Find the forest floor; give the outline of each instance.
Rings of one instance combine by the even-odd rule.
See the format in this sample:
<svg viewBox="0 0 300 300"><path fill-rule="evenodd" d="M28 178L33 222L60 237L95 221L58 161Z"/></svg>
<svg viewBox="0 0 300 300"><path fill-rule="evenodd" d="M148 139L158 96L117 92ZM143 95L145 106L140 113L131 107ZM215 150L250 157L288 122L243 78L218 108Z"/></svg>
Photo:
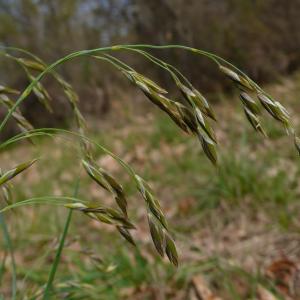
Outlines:
<svg viewBox="0 0 300 300"><path fill-rule="evenodd" d="M265 124L269 140L255 133L245 119L237 95L228 96L216 95L218 102L215 107L219 122L215 125L219 144L219 165L216 169L203 154L198 140L180 132L167 116L151 106L142 104L145 100L137 99L135 103L116 101L109 114L100 120L94 118L91 122L91 137L104 145L134 167L135 171L148 181L160 200L178 246L180 263L177 269L158 256L152 244L146 220L146 210L143 201L134 190L133 185L117 163L109 156L96 151L97 163L114 174L124 183L124 187L129 196L129 214L138 227L133 236L137 243L137 249L126 243L111 226L97 223L78 212L74 214L55 282L56 296L52 299L78 299L113 300L117 299L150 300L190 300L300 299L300 181L300 161L291 138L287 137L279 125L269 118ZM5 215L11 235L17 267L17 299L38 299L47 278L67 213L65 208L41 205L16 209ZM53 140L44 139L34 147L25 143L1 154L4 169L12 166L27 157L41 157L36 166L14 180L14 193L16 201L43 195L71 195L76 177L81 176L79 198L100 199L105 203L113 205L113 201L92 182L80 168L80 158L72 143L59 138ZM287 106L292 114L296 129L300 130L300 75L266 87L267 91ZM0 294L9 300L11 281L10 257L6 257L4 268L0 268ZM4 247L0 244L0 262L5 255Z"/></svg>

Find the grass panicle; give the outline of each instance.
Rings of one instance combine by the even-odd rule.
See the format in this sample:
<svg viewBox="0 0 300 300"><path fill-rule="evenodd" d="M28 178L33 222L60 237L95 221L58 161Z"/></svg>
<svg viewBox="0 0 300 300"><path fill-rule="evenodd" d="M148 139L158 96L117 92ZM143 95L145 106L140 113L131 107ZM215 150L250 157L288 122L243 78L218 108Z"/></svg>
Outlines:
<svg viewBox="0 0 300 300"><path fill-rule="evenodd" d="M240 93L240 99L247 119L255 130L266 135L262 125L263 116L261 112L261 108L286 129L287 134L292 135L297 149L300 154L300 143L292 124L290 115L281 102L275 100L244 73L229 62L213 53L180 45L170 45L162 46L138 44L136 45L117 45L88 50L73 52L51 64L46 63L35 55L22 49L10 47L1 47L0 54L3 58L11 60L21 67L26 77L30 83L22 93L4 84L0 85L0 105L6 108L7 113L0 124L0 134L10 118L14 118L22 133L1 142L0 149L17 142L35 137L51 136L57 133L64 133L77 138L80 142L82 163L87 175L103 189L109 192L115 200L117 208L104 206L99 202L73 197L55 197L47 196L29 199L13 203L9 183L17 175L29 168L36 160L23 163L10 170L0 173L0 184L3 197L8 204L0 211L1 214L13 208L29 205L48 203L63 206L70 209L70 214L74 210L102 223L111 224L129 243L136 245L131 233L135 227L134 222L129 219L128 208L128 196L122 185L117 178L97 164L94 158L94 147L97 147L117 161L130 176L145 203L150 234L155 248L161 256L167 256L170 262L178 266L178 255L175 243L160 201L146 181L140 176L124 161L101 145L90 140L87 135L87 128L85 120L78 106L79 98L73 87L54 70L59 66L75 58L88 56L99 61L110 63L144 94L149 101L169 116L172 121L183 131L199 139L204 153L215 166L218 162L217 139L214 129L217 124L218 117L206 98L193 85L179 69L151 54L149 50L178 49L188 51L211 60L225 76L229 78ZM52 98L41 81L46 75L50 75L59 85L73 111L74 119L79 131L75 132L57 129L33 129L32 125L25 119L20 110L20 106L31 93L35 94L40 102L52 113ZM142 56L153 64L169 74L182 99L178 101L169 96L168 91L154 81L111 54L118 51L129 51ZM71 219L68 217L53 267L50 273L47 287L52 288L54 278Z"/></svg>

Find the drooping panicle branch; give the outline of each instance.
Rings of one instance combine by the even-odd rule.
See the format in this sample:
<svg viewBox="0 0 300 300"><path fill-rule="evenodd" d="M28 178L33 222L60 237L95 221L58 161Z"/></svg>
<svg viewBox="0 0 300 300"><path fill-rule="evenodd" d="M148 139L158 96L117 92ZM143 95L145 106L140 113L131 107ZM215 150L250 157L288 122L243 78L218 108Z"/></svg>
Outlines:
<svg viewBox="0 0 300 300"><path fill-rule="evenodd" d="M79 98L72 86L63 79L55 70L59 66L70 60L84 56L90 56L98 60L110 63L144 94L149 101L169 116L172 121L183 131L196 137L200 140L204 153L213 164L218 164L217 145L217 137L214 131L214 125L218 118L205 96L197 89L178 68L150 53L150 49L181 49L206 58L215 63L221 72L232 81L235 87L239 90L240 98L246 118L254 129L266 136L267 134L263 128L261 111L264 110L285 128L287 133L293 136L296 147L300 154L300 143L292 124L290 115L282 104L274 99L244 73L232 64L215 54L189 47L178 45L159 46L138 44L140 45L119 45L75 52L68 55L49 65L36 56L24 50L10 47L1 47L0 55L17 63L24 71L30 83L22 93L4 85L0 85L0 105L5 106L8 112L0 124L0 134L11 117L16 121L22 133L0 143L0 149L24 139L41 136L51 136L56 133L63 133L77 137L81 144L82 165L87 175L114 198L117 208L105 207L94 201L88 201L66 197L62 199L47 197L43 199L76 210L93 219L114 226L127 241L134 245L135 243L131 232L135 227L129 217L128 196L118 178L97 164L93 156L93 147L97 147L112 157L124 168L136 185L136 189L142 197L145 203L150 233L157 252L162 256L166 255L174 265L178 266L178 256L174 240L171 234L168 223L160 202L146 181L136 173L129 165L116 155L88 138L86 132L86 122L79 109L78 104ZM41 81L47 74L51 75L60 85L72 109L78 129L77 133L59 129L33 129L32 125L25 119L20 110L20 105L31 93L35 94L40 102L51 112L51 98ZM117 51L130 51L143 57L169 74L176 89L180 92L182 99L178 101L170 98L167 90L154 81L110 53ZM10 170L0 172L0 184L5 199L11 203L11 198L8 187L10 180L30 167L36 160L31 161L21 164ZM13 203L4 208L2 212L18 206L41 203L42 199L29 199L19 203Z"/></svg>

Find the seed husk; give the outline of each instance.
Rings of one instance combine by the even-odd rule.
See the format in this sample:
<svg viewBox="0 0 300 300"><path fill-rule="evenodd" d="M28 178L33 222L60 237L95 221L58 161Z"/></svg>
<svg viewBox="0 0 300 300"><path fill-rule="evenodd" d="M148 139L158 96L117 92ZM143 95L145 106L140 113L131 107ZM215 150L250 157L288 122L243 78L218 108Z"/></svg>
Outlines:
<svg viewBox="0 0 300 300"><path fill-rule="evenodd" d="M148 205L153 205L157 208L155 209L161 210L161 207L159 202L154 196L149 189L146 189L145 194L145 199Z"/></svg>
<svg viewBox="0 0 300 300"><path fill-rule="evenodd" d="M13 169L6 172L0 177L0 186L13 178L20 173L24 171L34 164L37 160L38 159L33 159L35 160L28 161L20 164Z"/></svg>
<svg viewBox="0 0 300 300"><path fill-rule="evenodd" d="M206 99L198 90L194 89L193 88L193 92L196 96L194 100L194 101L197 106L204 114L212 119L212 120L217 121L215 114L213 110L209 105Z"/></svg>
<svg viewBox="0 0 300 300"><path fill-rule="evenodd" d="M189 130L187 125L182 119L178 110L178 106L177 102L173 101L172 101L160 93L157 92L151 89L145 84L141 82L137 83L137 84L141 89L149 100L158 107L169 115L172 120L174 121L177 126L189 134Z"/></svg>
<svg viewBox="0 0 300 300"><path fill-rule="evenodd" d="M191 106L193 105L193 101L192 99L196 96L192 90L186 86L179 82L177 82L177 86L178 86L183 96Z"/></svg>
<svg viewBox="0 0 300 300"><path fill-rule="evenodd" d="M0 85L0 94L18 94L21 93L17 90L6 86Z"/></svg>
<svg viewBox="0 0 300 300"><path fill-rule="evenodd" d="M182 104L178 102L171 102L169 108L165 110L165 111L178 127L187 133L190 133L189 128L188 126L182 118L179 110L179 106Z"/></svg>
<svg viewBox="0 0 300 300"><path fill-rule="evenodd" d="M238 74L234 71L224 66L219 66L220 70L230 79L237 84L238 87L242 89L242 90L246 88L246 89L251 91L256 90L248 79Z"/></svg>
<svg viewBox="0 0 300 300"><path fill-rule="evenodd" d="M167 232L165 235L165 239L166 243L165 248L166 253L171 263L173 263L177 268L178 264L178 256L176 248L176 246L173 240Z"/></svg>
<svg viewBox="0 0 300 300"><path fill-rule="evenodd" d="M240 98L244 105L248 109L254 114L258 114L259 112L259 108L257 104L253 98L247 93L245 92L241 92L240 97Z"/></svg>
<svg viewBox="0 0 300 300"><path fill-rule="evenodd" d="M109 217L114 220L121 223L123 227L130 229L135 229L135 226L130 222L128 218L118 211L118 210L110 208L106 208L106 212Z"/></svg>
<svg viewBox="0 0 300 300"><path fill-rule="evenodd" d="M19 58L18 61L27 68L37 71L44 71L45 67L44 65L36 61L28 59L23 58Z"/></svg>
<svg viewBox="0 0 300 300"><path fill-rule="evenodd" d="M143 90L143 91L151 93L152 92L163 94L167 93L168 92L153 81L145 76L135 71L129 71L123 70L122 73L133 83Z"/></svg>
<svg viewBox="0 0 300 300"><path fill-rule="evenodd" d="M2 195L3 200L9 205L12 204L12 200L11 185L7 184L3 184L1 187ZM0 178L3 175L2 172L1 168L0 171Z"/></svg>
<svg viewBox="0 0 300 300"><path fill-rule="evenodd" d="M127 201L124 195L122 194L120 194L116 196L115 199L117 203L117 204L124 214L126 217L127 215Z"/></svg>
<svg viewBox="0 0 300 300"><path fill-rule="evenodd" d="M105 212L97 213L92 212L88 210L82 210L83 213L89 217L99 222L111 225L115 225L115 223L110 217L105 214Z"/></svg>
<svg viewBox="0 0 300 300"><path fill-rule="evenodd" d="M2 195L4 200L8 205L12 204L12 194L11 189L7 184L6 186L5 184L1 186L2 190Z"/></svg>
<svg viewBox="0 0 300 300"><path fill-rule="evenodd" d="M178 109L181 117L184 122L191 132L196 133L197 133L197 126L198 128L196 117L195 119L195 115L191 110L191 109L183 105L178 105Z"/></svg>
<svg viewBox="0 0 300 300"><path fill-rule="evenodd" d="M145 195L143 195L144 199L146 202L148 206L150 211L156 218L161 224L161 225L167 229L168 227L166 219L162 211L158 200L154 198L154 197L148 189L145 189Z"/></svg>
<svg viewBox="0 0 300 300"><path fill-rule="evenodd" d="M152 204L149 204L149 208L151 212L156 218L164 228L168 229L168 225L166 219L161 210L162 209L157 208L157 206Z"/></svg>
<svg viewBox="0 0 300 300"><path fill-rule="evenodd" d="M201 127L214 142L216 143L216 137L214 131L211 126L198 108L196 108L195 111L196 118L198 121L198 123Z"/></svg>
<svg viewBox="0 0 300 300"><path fill-rule="evenodd" d="M289 117L286 113L286 111L283 111L281 105L279 107L278 104L266 95L261 93L259 93L258 96L258 98L263 106L269 113L272 117L281 122L285 124L287 124L289 121Z"/></svg>
<svg viewBox="0 0 300 300"><path fill-rule="evenodd" d="M219 67L222 72L229 78L235 82L240 82L240 77L237 73L230 69L224 66L221 66Z"/></svg>
<svg viewBox="0 0 300 300"><path fill-rule="evenodd" d="M86 209L87 207L86 205L80 202L75 202L77 203L70 203L64 204L64 206L71 209L82 210Z"/></svg>
<svg viewBox="0 0 300 300"><path fill-rule="evenodd" d="M131 72L132 77L134 78L136 82L141 82L147 86L147 87L155 92L163 94L169 93L164 89L162 88L157 84L153 81L141 74L136 72Z"/></svg>
<svg viewBox="0 0 300 300"><path fill-rule="evenodd" d="M94 180L102 187L110 192L115 194L115 199L118 205L124 214L125 215L127 215L127 202L122 185L117 182L112 175L111 175L103 169L101 168L96 168L91 165L87 161L83 160L83 164L86 170L90 177Z"/></svg>
<svg viewBox="0 0 300 300"><path fill-rule="evenodd" d="M164 236L162 228L156 224L155 219L154 221L151 215L152 214L148 214L148 219L149 227L152 239L155 247L158 253L163 257L164 255Z"/></svg>
<svg viewBox="0 0 300 300"><path fill-rule="evenodd" d="M145 200L146 197L146 189L143 182L144 181L139 175L135 174L136 184L137 184L137 188L140 192Z"/></svg>
<svg viewBox="0 0 300 300"><path fill-rule="evenodd" d="M22 132L26 132L32 130L33 128L33 127L23 116L20 112L21 111L17 110L12 114L13 118L17 121L19 127Z"/></svg>
<svg viewBox="0 0 300 300"><path fill-rule="evenodd" d="M103 175L98 169L93 166L88 162L86 160L82 160L82 163L86 171L91 178L103 188L106 190L110 191L110 187Z"/></svg>
<svg viewBox="0 0 300 300"><path fill-rule="evenodd" d="M277 106L285 116L288 120L290 117L290 115L286 108L280 103L280 102L276 101L275 102Z"/></svg>
<svg viewBox="0 0 300 300"><path fill-rule="evenodd" d="M153 92L149 92L143 91L144 93L150 101L164 111L168 113L170 109L170 100L166 97L165 96L158 93Z"/></svg>
<svg viewBox="0 0 300 300"><path fill-rule="evenodd" d="M130 230L128 230L125 228L121 226L117 226L117 228L121 235L130 243L134 246L136 246L136 244L132 236L129 231Z"/></svg>
<svg viewBox="0 0 300 300"><path fill-rule="evenodd" d="M217 157L216 145L212 139L202 130L199 128L198 132L198 136L200 141L202 145L203 150L206 155L214 165L217 165L218 158Z"/></svg>
<svg viewBox="0 0 300 300"><path fill-rule="evenodd" d="M197 90L195 88L191 89L184 85L180 82L176 82L176 83L182 94L189 104L194 108L194 104L198 109L200 109L202 113L214 120L216 120L215 115L213 111L210 107L207 101L203 95Z"/></svg>
<svg viewBox="0 0 300 300"><path fill-rule="evenodd" d="M99 170L105 179L116 193L119 194L123 195L123 187L107 172L101 168Z"/></svg>
<svg viewBox="0 0 300 300"><path fill-rule="evenodd" d="M258 118L251 110L246 107L244 107L244 112L249 122L255 130L261 132L265 137L266 135L266 134L261 125Z"/></svg>
<svg viewBox="0 0 300 300"><path fill-rule="evenodd" d="M100 221L105 223L118 225L128 229L135 229L135 226L131 223L127 217L117 210L112 208L107 208L90 203L89 204L77 203L68 203L64 205L64 206L71 209L75 209L83 212L92 218Z"/></svg>
<svg viewBox="0 0 300 300"><path fill-rule="evenodd" d="M94 214L97 220L103 223L109 224L111 225L116 223L110 218L110 217L103 213L96 213Z"/></svg>

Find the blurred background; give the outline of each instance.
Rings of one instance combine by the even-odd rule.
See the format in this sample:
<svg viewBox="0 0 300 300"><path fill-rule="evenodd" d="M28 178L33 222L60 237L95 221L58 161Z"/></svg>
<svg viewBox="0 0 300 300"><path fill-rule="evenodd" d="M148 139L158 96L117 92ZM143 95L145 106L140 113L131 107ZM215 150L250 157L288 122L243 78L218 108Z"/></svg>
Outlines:
<svg viewBox="0 0 300 300"><path fill-rule="evenodd" d="M44 1L22 0L15 1L1 0L0 5L0 42L5 45L12 45L30 50L49 63L73 51L121 43L182 44L213 52L234 63L243 70L247 70L247 74L260 82L271 82L282 76L296 72L300 63L300 21L298 17L300 9L300 1L258 0L241 1L237 0L203 0L199 1L191 0L153 0L149 1L137 0L88 0L84 1L70 0L61 1L57 0ZM99 65L90 60L82 59L62 67L61 73L73 84L82 99L83 110L99 113L108 109L115 90L124 82L123 77L118 82L115 70L104 64ZM204 91L215 92L228 88L228 82L224 80L212 63L206 59L196 57L185 51L160 51L160 57L177 66ZM168 84L166 75L153 67L149 67L144 60L139 57L123 53L122 57L132 65L143 71L147 65L147 73L153 73L163 84ZM1 74L21 87L25 85L24 79L13 67ZM35 105L33 101L30 110Z"/></svg>
<svg viewBox="0 0 300 300"><path fill-rule="evenodd" d="M56 282L57 299L216 299L300 299L299 286L300 243L299 230L299 163L291 141L280 127L270 119L265 124L270 139L264 139L255 133L245 119L232 83L225 78L211 61L181 50L164 50L151 52L179 68L201 92L205 94L216 110L219 122L215 125L219 142L221 163L217 170L205 158L197 141L182 134L171 121L153 106L111 66L86 58L77 59L60 67L58 71L74 88L79 95L81 110L88 120L91 136L111 149L129 163L150 182L161 200L179 245L181 264L177 271L166 262L158 258L151 244L146 223L143 203L133 191L132 184L109 157L98 152L98 162L122 179L133 203L131 208L139 226L136 236L140 246L135 250L122 241L114 231L78 215L74 220ZM300 0L294 0L57 0L0 0L0 45L20 47L30 51L49 63L74 51L118 44L181 44L213 52L236 65L286 105L292 113L295 127L299 129L300 55ZM7 216L15 249L18 271L19 299L39 299L40 288L46 280L66 214L63 209L35 207L20 210ZM19 158L46 153L38 167L26 173L26 183L19 179L15 181L15 201L44 194L69 195L78 172L78 158L69 144L58 139L54 141L43 141L35 148L25 143L1 154L1 164L8 168L18 162ZM43 82L53 99L54 114L50 114L32 95L22 107L23 114L36 126L72 127L72 114L61 90L47 77ZM116 55L128 64L168 89L171 95L178 98L178 93L167 74L136 54L123 51ZM10 61L0 59L0 82L22 90L27 86L28 82L20 68ZM95 198L107 197L85 177L81 186L81 196ZM9 270L0 279L0 292L8 299L10 291ZM17 128L12 122L7 129L6 135L17 132ZM6 110L0 111L0 117L4 116ZM5 251L0 249L0 255L5 256Z"/></svg>

